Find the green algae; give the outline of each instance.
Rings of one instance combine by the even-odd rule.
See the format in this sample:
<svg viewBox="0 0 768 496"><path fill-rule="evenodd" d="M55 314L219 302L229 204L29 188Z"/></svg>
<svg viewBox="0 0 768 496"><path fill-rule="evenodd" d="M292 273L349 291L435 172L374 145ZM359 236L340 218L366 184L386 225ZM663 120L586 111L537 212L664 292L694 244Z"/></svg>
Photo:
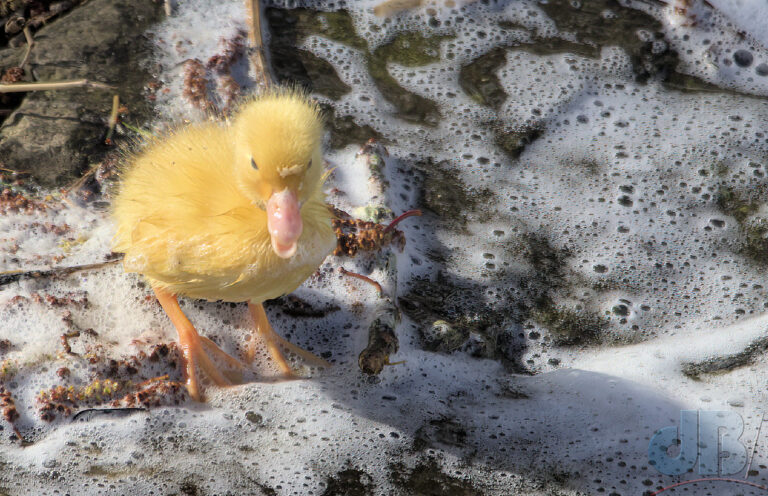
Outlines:
<svg viewBox="0 0 768 496"><path fill-rule="evenodd" d="M725 214L734 218L738 224L744 240L739 250L740 253L754 262L763 265L768 265L768 220L755 215L763 204L759 200L750 198L729 186L720 186L715 197L716 206Z"/></svg>
<svg viewBox="0 0 768 496"><path fill-rule="evenodd" d="M367 51L368 47L367 41L357 35L351 16L348 11L342 10L331 12L322 12L304 8L286 9L271 7L266 9L266 17L271 29L272 42L278 39L289 42L294 46L310 36L318 35L356 49Z"/></svg>
<svg viewBox="0 0 768 496"><path fill-rule="evenodd" d="M508 97L498 77L495 72L506 63L506 49L502 47L497 47L461 67L458 80L461 88L468 96L478 103L497 110L501 107Z"/></svg>
<svg viewBox="0 0 768 496"><path fill-rule="evenodd" d="M738 223L743 224L746 219L757 211L759 207L758 203L746 199L737 193L734 189L722 185L718 190L716 197L716 203L719 209L724 213L735 218Z"/></svg>
<svg viewBox="0 0 768 496"><path fill-rule="evenodd" d="M365 58L368 71L374 83L384 98L396 108L396 115L406 121L429 126L435 126L440 118L437 104L433 101L404 89L388 70L388 63L394 63L408 67L420 67L440 60L440 43L451 36L426 36L417 32L406 32L396 35L388 42L371 52L366 40L358 35L349 11L320 12L304 8L289 9L267 8L266 15L272 35L270 45L275 71L279 81L294 81L311 90L336 100L350 91L349 86L341 80L329 62L297 47L309 36L320 36L362 52Z"/></svg>
<svg viewBox="0 0 768 496"><path fill-rule="evenodd" d="M756 340L751 343L744 349L736 353L718 357L710 358L700 361L682 363L681 372L688 377L694 380L701 380L703 376L720 375L725 374L739 368L750 365L763 356L768 348L768 338L763 337Z"/></svg>
<svg viewBox="0 0 768 496"><path fill-rule="evenodd" d="M368 125L359 125L352 116L337 116L334 108L330 105L321 103L320 106L325 116L328 130L330 133L330 140L329 144L332 149L339 149L351 144L362 144L373 138L379 141L384 141L384 137L376 130Z"/></svg>
<svg viewBox="0 0 768 496"><path fill-rule="evenodd" d="M410 122L434 127L439 122L440 116L437 104L433 101L404 89L389 72L387 67L390 62L395 63L408 67L418 67L440 61L440 44L443 40L450 39L450 36L426 36L417 32L404 32L396 36L389 42L376 49L367 59L367 67L370 75L383 96L396 107L398 117Z"/></svg>
<svg viewBox="0 0 768 496"><path fill-rule="evenodd" d="M494 204L495 193L491 189L485 188L478 189L467 186L455 172L451 170L447 162L435 162L428 159L414 164L415 169L422 174L420 204L426 209L436 214L443 225L448 228L455 231L465 231L469 214L482 211L485 206Z"/></svg>
<svg viewBox="0 0 768 496"><path fill-rule="evenodd" d="M298 48L299 43L308 36L315 34L323 35L341 43L347 42L354 47L367 46L364 41L356 39L347 12L323 13L322 17L315 12L304 9L287 10L283 9L270 8L265 12L271 28L270 49L272 56L272 66L277 80L282 83L288 82L299 84L309 91L316 92L335 100L350 92L351 88L343 82L330 63L306 50ZM323 19L331 19L327 23ZM351 29L345 30L345 26Z"/></svg>
<svg viewBox="0 0 768 496"><path fill-rule="evenodd" d="M325 490L321 496L365 496L375 494L371 476L363 471L352 468L339 471L335 476L327 478L327 485Z"/></svg>
<svg viewBox="0 0 768 496"><path fill-rule="evenodd" d="M416 465L413 469L408 469L402 464L392 464L390 468L392 475L391 479L394 484L404 490L406 494L417 496L475 496L482 493L469 481L452 476L442 471L435 460L431 459Z"/></svg>
<svg viewBox="0 0 768 496"><path fill-rule="evenodd" d="M514 160L518 159L525 149L528 146L541 136L543 131L540 127L525 127L521 129L506 130L498 128L494 130L495 144L501 148L507 156Z"/></svg>
<svg viewBox="0 0 768 496"><path fill-rule="evenodd" d="M568 0L552 0L538 5L556 25L559 31L574 33L577 39L577 44L585 45L583 54L598 53L602 47L619 46L629 55L636 81L644 83L654 76L659 75L663 78L674 71L678 62L678 55L665 43L654 43L664 41L662 24L656 18L638 9L623 5L618 0L594 0L587 2L575 2ZM641 31L648 32L650 36L642 38L637 34ZM575 44L571 44L570 50L576 50ZM610 16L603 15L607 11L611 12Z"/></svg>
<svg viewBox="0 0 768 496"><path fill-rule="evenodd" d="M419 67L440 61L440 45L442 41L453 38L452 36L443 36L439 35L431 36L425 36L421 33L417 32L403 32L394 37L391 41L377 48L373 53L373 58L387 62L393 62L408 67Z"/></svg>
<svg viewBox="0 0 768 496"><path fill-rule="evenodd" d="M532 319L551 331L554 344L561 345L593 344L603 341L608 321L596 313L584 310L577 310L562 306L555 305L550 300L544 300L531 314Z"/></svg>

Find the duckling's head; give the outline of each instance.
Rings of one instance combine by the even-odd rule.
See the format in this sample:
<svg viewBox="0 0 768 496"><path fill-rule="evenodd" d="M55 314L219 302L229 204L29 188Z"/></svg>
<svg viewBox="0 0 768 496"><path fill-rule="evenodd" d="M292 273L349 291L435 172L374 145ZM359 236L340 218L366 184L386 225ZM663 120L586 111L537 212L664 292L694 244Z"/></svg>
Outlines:
<svg viewBox="0 0 768 496"><path fill-rule="evenodd" d="M290 258L296 252L298 240L302 231L301 205L322 185L324 173L321 145L323 130L323 123L319 106L298 90L288 89L278 89L270 92L244 105L234 119L235 175L240 189L258 207L266 210L272 247L276 254L283 258Z"/></svg>

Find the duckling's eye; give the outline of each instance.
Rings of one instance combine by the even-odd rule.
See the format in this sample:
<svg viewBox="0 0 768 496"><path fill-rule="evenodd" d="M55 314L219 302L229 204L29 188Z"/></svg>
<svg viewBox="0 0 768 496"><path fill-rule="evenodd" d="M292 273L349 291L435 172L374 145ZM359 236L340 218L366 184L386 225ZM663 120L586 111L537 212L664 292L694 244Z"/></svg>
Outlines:
<svg viewBox="0 0 768 496"><path fill-rule="evenodd" d="M307 171L311 166L312 164L312 160L310 160L307 165L306 167Z"/></svg>
<svg viewBox="0 0 768 496"><path fill-rule="evenodd" d="M258 166L252 156L250 159L251 165L251 166L254 170L258 170Z"/></svg>

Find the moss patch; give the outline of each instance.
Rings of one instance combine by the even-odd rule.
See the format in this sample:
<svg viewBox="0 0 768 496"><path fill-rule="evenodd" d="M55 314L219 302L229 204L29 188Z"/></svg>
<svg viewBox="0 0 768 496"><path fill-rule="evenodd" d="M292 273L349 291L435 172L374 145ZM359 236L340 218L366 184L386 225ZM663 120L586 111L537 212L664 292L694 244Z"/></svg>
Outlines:
<svg viewBox="0 0 768 496"><path fill-rule="evenodd" d="M339 472L335 476L328 478L326 490L321 494L324 496L363 496L374 494L374 487L371 477L366 473L360 470L350 468Z"/></svg>
<svg viewBox="0 0 768 496"><path fill-rule="evenodd" d="M487 188L481 189L469 188L445 162L435 162L431 160L416 162L415 167L422 176L420 205L439 216L441 224L456 231L465 229L468 213L480 211L483 206L494 204L494 192Z"/></svg>
<svg viewBox="0 0 768 496"><path fill-rule="evenodd" d="M758 203L746 199L740 195L732 188L721 186L718 191L716 199L717 206L726 214L735 218L741 224L751 215L757 211L759 207Z"/></svg>
<svg viewBox="0 0 768 496"><path fill-rule="evenodd" d="M551 331L554 344L559 345L591 344L603 341L608 322L606 319L593 312L582 310L576 310L561 306L556 306L550 301L543 301L531 314L532 319Z"/></svg>
<svg viewBox="0 0 768 496"><path fill-rule="evenodd" d="M439 61L440 42L451 37L445 36L437 36L427 37L417 32L406 32L398 35L389 42L379 47L369 56L367 66L369 73L384 97L397 108L397 115L406 121L429 126L435 126L440 118L438 106L435 102L406 90L391 76L387 68L388 63L393 62L408 67L418 67Z"/></svg>
<svg viewBox="0 0 768 496"><path fill-rule="evenodd" d="M716 204L722 212L732 217L737 221L744 236L744 242L739 251L743 255L762 265L768 264L768 219L750 219L759 209L761 205L759 201L747 198L732 188L721 186L718 191L716 198Z"/></svg>
<svg viewBox="0 0 768 496"><path fill-rule="evenodd" d="M298 44L306 37L314 34L323 35L334 40L355 47L367 48L367 44L356 37L348 12L344 11L320 14L306 9L296 9L290 10L270 8L265 13L271 29L270 50L274 72L279 82L298 83L309 91L319 93L333 99L338 99L352 89L342 81L330 63L308 51L298 48Z"/></svg>
<svg viewBox="0 0 768 496"><path fill-rule="evenodd" d="M750 365L754 362L756 358L763 355L768 349L768 338L761 338L752 342L743 350L737 353L721 357L711 358L698 362L692 362L684 363L681 368L681 372L688 377L695 380L700 380L703 375L717 375L727 373L738 368Z"/></svg>
<svg viewBox="0 0 768 496"><path fill-rule="evenodd" d="M527 146L532 143L541 136L543 130L538 127L529 127L515 130L505 130L498 127L494 132L496 145L500 147L510 158L514 160L518 159Z"/></svg>
<svg viewBox="0 0 768 496"><path fill-rule="evenodd" d="M506 63L506 48L498 47L481 56L461 67L459 74L459 85L469 97L478 103L498 110L506 100L508 96L495 72Z"/></svg>
<svg viewBox="0 0 768 496"><path fill-rule="evenodd" d="M476 496L482 493L468 481L444 473L435 460L429 460L409 470L401 464L394 464L389 467L392 472L392 480L394 484L404 490L406 494L417 496Z"/></svg>
<svg viewBox="0 0 768 496"><path fill-rule="evenodd" d="M662 25L656 18L637 9L625 6L616 0L593 0L585 2L573 2L569 0L552 0L538 5L549 18L553 20L559 30L576 34L578 45L585 45L583 54L587 55L606 46L620 46L630 57L636 81L645 83L651 76L659 75L664 79L677 68L678 54L669 48L659 49L659 45L654 43L664 38ZM652 33L651 39L642 39L636 35L639 29ZM609 17L602 14L608 10L613 14ZM578 48L572 45L569 50L573 51Z"/></svg>
<svg viewBox="0 0 768 496"><path fill-rule="evenodd" d="M330 133L330 147L334 149L342 148L351 144L362 144L372 138L385 143L386 139L376 130L370 126L358 124L351 115L337 117L335 110L331 105L321 103L320 106L326 118L327 126Z"/></svg>
<svg viewBox="0 0 768 496"><path fill-rule="evenodd" d="M368 70L382 96L395 106L399 117L410 122L431 126L436 125L440 118L437 103L406 90L388 73L387 64L391 62L410 67L416 67L439 61L440 43L448 36L425 36L418 32L401 33L371 53L366 41L357 34L349 11L321 12L303 8L289 9L267 8L266 15L272 35L270 46L274 67L280 81L296 81L308 88L332 98L338 98L350 89L338 76L329 63L306 51L296 47L309 36L316 35L332 40L363 52L366 58Z"/></svg>

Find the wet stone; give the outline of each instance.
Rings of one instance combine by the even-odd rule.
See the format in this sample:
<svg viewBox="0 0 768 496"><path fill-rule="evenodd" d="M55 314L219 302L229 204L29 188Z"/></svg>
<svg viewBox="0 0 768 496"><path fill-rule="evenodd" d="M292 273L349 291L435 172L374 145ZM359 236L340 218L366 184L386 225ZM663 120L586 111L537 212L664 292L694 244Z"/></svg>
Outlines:
<svg viewBox="0 0 768 496"><path fill-rule="evenodd" d="M109 149L104 143L113 94L117 93L129 108L131 122L143 122L151 116L151 107L142 91L149 76L139 61L146 59L149 48L143 33L151 23L157 20L163 7L149 0L135 1L121 0L93 0L39 30L35 36L35 44L30 57L29 68L38 82L86 79L116 85L115 91L82 88L76 89L27 93L16 111L7 118L0 129L0 155L5 168L27 170L33 165L32 176L44 187L62 186L77 178L88 165L98 161ZM11 52L20 59L25 48L8 48L0 52L0 62Z"/></svg>

